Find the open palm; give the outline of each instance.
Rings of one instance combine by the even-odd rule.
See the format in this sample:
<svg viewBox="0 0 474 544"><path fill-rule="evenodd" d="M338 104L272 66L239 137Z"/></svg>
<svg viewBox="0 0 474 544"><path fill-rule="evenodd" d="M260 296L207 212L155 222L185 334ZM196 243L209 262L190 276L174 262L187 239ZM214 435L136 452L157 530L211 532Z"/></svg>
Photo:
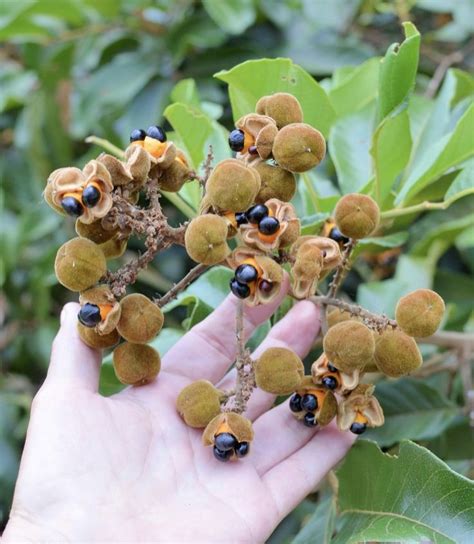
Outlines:
<svg viewBox="0 0 474 544"><path fill-rule="evenodd" d="M352 436L338 432L332 425L320 432L304 427L291 416L286 403L270 410L274 397L259 390L254 391L246 415L254 421L255 438L249 456L235 463L222 463L213 458L212 449L201 446L201 431L187 427L176 413L175 400L180 390L191 381L203 377L224 388L233 387L234 373L228 370L235 357L234 323L236 299L230 296L210 317L195 327L166 354L158 380L146 386L127 389L111 397L101 397L98 392L100 354L84 345L76 333L77 304L68 304L63 311L60 330L55 340L48 376L34 401L10 519L3 542L176 542L180 543L237 542L262 542L271 534L278 522L315 487L328 470L342 458L352 443ZM270 332L258 351L274 346L290 347L302 357L308 352L319 327L318 313L312 303L300 302ZM280 301L268 306L245 310L245 336L271 315Z"/></svg>

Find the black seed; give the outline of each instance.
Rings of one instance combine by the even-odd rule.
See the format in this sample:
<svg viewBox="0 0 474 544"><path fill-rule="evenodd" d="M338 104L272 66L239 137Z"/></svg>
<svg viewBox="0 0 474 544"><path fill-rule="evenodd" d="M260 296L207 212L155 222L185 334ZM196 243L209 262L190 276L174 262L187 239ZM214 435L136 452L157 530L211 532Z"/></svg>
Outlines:
<svg viewBox="0 0 474 544"><path fill-rule="evenodd" d="M311 394L304 394L301 400L301 406L303 410L308 411L312 411L317 409L318 407L318 402L316 396Z"/></svg>
<svg viewBox="0 0 474 544"><path fill-rule="evenodd" d="M230 147L232 151L238 152L242 150L244 146L245 135L243 131L238 129L234 129L236 130L231 131L229 135L228 142Z"/></svg>
<svg viewBox="0 0 474 544"><path fill-rule="evenodd" d="M142 129L133 129L130 135L130 142L140 141L144 140L146 136L146 132Z"/></svg>
<svg viewBox="0 0 474 544"><path fill-rule="evenodd" d="M232 293L237 297L243 299L247 298L250 294L250 289L248 285L240 283L234 278L230 281L230 288Z"/></svg>
<svg viewBox="0 0 474 544"><path fill-rule="evenodd" d="M301 395L300 395L296 393L290 398L289 405L291 411L294 412L298 412L302 411L301 402Z"/></svg>
<svg viewBox="0 0 474 544"><path fill-rule="evenodd" d="M238 227L239 226L248 222L245 212L239 212L235 213L235 219L237 223Z"/></svg>
<svg viewBox="0 0 474 544"><path fill-rule="evenodd" d="M248 153L251 155L258 155L257 146L253 145L248 148Z"/></svg>
<svg viewBox="0 0 474 544"><path fill-rule="evenodd" d="M238 458L239 457L243 457L247 455L249 451L250 447L249 443L247 442L241 442L240 444L239 442L235 448L235 452Z"/></svg>
<svg viewBox="0 0 474 544"><path fill-rule="evenodd" d="M64 210L68 215L75 216L79 216L83 214L84 208L77 198L70 196L68 196L62 199L61 204Z"/></svg>
<svg viewBox="0 0 474 544"><path fill-rule="evenodd" d="M243 264L238 266L235 272L235 279L240 283L247 284L252 282L256 280L258 276L258 273L255 267L249 264Z"/></svg>
<svg viewBox="0 0 474 544"><path fill-rule="evenodd" d="M327 369L331 372L338 372L337 368L333 365L331 364L333 363L328 362L327 365Z"/></svg>
<svg viewBox="0 0 474 544"><path fill-rule="evenodd" d="M338 386L338 382L336 378L332 376L323 376L322 381L321 379L323 386L324 386L328 389L333 390L337 388Z"/></svg>
<svg viewBox="0 0 474 544"><path fill-rule="evenodd" d="M266 280L262 280L259 284L259 290L266 294L270 294L272 292L273 288L273 283L270 282Z"/></svg>
<svg viewBox="0 0 474 544"><path fill-rule="evenodd" d="M214 439L215 447L222 451L226 451L231 450L236 447L238 443L235 437L229 433L225 432L217 435Z"/></svg>
<svg viewBox="0 0 474 544"><path fill-rule="evenodd" d="M82 197L82 201L85 206L91 208L95 206L99 202L101 198L101 194L98 188L93 185L89 185L83 190Z"/></svg>
<svg viewBox="0 0 474 544"><path fill-rule="evenodd" d="M219 460L219 461L226 462L229 460L232 455L232 450L223 451L214 446L213 451L215 458Z"/></svg>
<svg viewBox="0 0 474 544"><path fill-rule="evenodd" d="M83 326L89 327L93 327L98 324L101 320L101 316L99 307L97 305L89 303L85 303L81 308L78 314L78 319Z"/></svg>
<svg viewBox="0 0 474 544"><path fill-rule="evenodd" d="M354 422L351 426L350 429L351 432L355 434L359 435L365 432L366 431L367 425L363 423Z"/></svg>
<svg viewBox="0 0 474 544"><path fill-rule="evenodd" d="M274 217L266 216L259 222L258 227L259 232L266 235L271 235L277 232L280 226L279 220Z"/></svg>
<svg viewBox="0 0 474 544"><path fill-rule="evenodd" d="M317 425L317 421L314 413L310 412L307 412L304 417L303 421L304 425L309 427L313 427Z"/></svg>
<svg viewBox="0 0 474 544"><path fill-rule="evenodd" d="M333 227L330 232L329 234L329 238L339 243L343 243L344 244L348 242L349 242L349 238L345 237L340 231L337 227Z"/></svg>
<svg viewBox="0 0 474 544"><path fill-rule="evenodd" d="M146 132L146 135L151 138L159 140L160 142L164 142L168 139L167 138L166 134L163 128L159 126L149 126Z"/></svg>
<svg viewBox="0 0 474 544"><path fill-rule="evenodd" d="M268 215L268 207L262 204L257 204L249 209L246 213L247 218L250 223L255 224L259 224L262 219Z"/></svg>

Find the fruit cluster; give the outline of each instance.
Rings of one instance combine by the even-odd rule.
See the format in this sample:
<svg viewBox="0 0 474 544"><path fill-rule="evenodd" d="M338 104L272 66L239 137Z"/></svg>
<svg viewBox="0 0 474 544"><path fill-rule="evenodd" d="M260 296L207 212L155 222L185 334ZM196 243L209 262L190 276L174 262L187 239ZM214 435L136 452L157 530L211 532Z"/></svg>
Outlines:
<svg viewBox="0 0 474 544"><path fill-rule="evenodd" d="M67 242L58 251L54 268L60 284L79 294L78 330L83 341L94 348L114 348L113 361L116 374L124 384L139 385L154 380L160 369L160 356L149 343L161 330L164 319L160 299L154 301L138 293L125 294L125 289L158 252L174 244L182 244L201 272L208 266L223 265L234 270L229 289L240 301L237 307L265 304L279 296L285 273L290 274L290 296L296 300L307 299L319 304L326 317L322 353L312 365L310 375L305 375L304 363L290 349L270 348L254 361L243 346L236 363L238 386L231 392L221 391L203 379L186 386L177 397L177 410L187 425L203 429L203 444L213 447L214 456L222 462L247 456L253 436L252 423L242 415L253 386L275 395L290 395L289 408L307 427L326 426L336 417L338 428L358 434L383 423L383 412L365 375L375 371L395 378L415 371L423 362L415 338L434 334L444 314L444 300L431 290L420 289L400 299L396 309L396 322L335 298L357 241L378 232L380 213L376 202L366 194L343 195L319 233L302 236L300 221L291 200L297 188L297 175L317 166L324 159L326 144L320 132L303 121L303 113L297 98L284 92L262 97L256 105L256 111L239 119L229 136L229 145L235 156L217 163L204 180L189 168L185 154L170 141L160 126L134 130L122 161L104 152L83 168L62 168L52 173L45 188L45 199L55 211L75 217L77 237ZM198 216L178 228L170 227L159 203L159 191L178 191L188 179L201 181L203 193ZM130 235L145 237L146 252L114 273L107 271L107 260L123 255ZM318 293L324 279L334 271L326 296ZM185 277L170 294L174 295L189 282ZM139 197L149 205L138 206Z"/></svg>

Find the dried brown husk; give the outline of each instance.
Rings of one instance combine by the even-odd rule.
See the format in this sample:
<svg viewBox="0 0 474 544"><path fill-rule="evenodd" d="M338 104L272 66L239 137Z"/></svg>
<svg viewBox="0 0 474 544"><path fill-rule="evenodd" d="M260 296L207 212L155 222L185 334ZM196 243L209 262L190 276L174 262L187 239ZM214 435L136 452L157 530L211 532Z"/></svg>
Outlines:
<svg viewBox="0 0 474 544"><path fill-rule="evenodd" d="M270 157L272 151L273 143L278 131L275 121L268 116L251 113L240 118L236 123L236 127L252 137L259 157L264 160ZM248 149L236 155L240 158L249 156Z"/></svg>
<svg viewBox="0 0 474 544"><path fill-rule="evenodd" d="M346 373L338 370L336 373L331 372L328 367L329 360L324 352L323 352L317 360L312 364L311 373L314 385L322 385L322 377L329 375L333 376L336 378L339 385L334 391L340 394L345 394L355 388L359 384L360 372L357 368L351 372Z"/></svg>
<svg viewBox="0 0 474 544"><path fill-rule="evenodd" d="M110 348L116 345L120 340L120 336L115 328L110 333L102 335L96 332L95 328L87 327L78 322L77 327L81 340L87 345L92 348L97 349L105 349Z"/></svg>
<svg viewBox="0 0 474 544"><path fill-rule="evenodd" d="M367 426L372 427L377 427L383 425L384 421L384 416L383 411L377 399L373 395L374 385L370 384L359 384L338 406L337 424L339 429L343 431L348 431L355 420L358 413L364 416L367 420Z"/></svg>
<svg viewBox="0 0 474 544"><path fill-rule="evenodd" d="M121 307L119 302L115 298L108 285L100 285L86 290L80 293L79 302L82 306L87 303L93 304L100 307L111 307L105 318L96 325L94 329L99 335L106 335L112 332L116 328L120 318L121 312Z"/></svg>
<svg viewBox="0 0 474 544"><path fill-rule="evenodd" d="M249 420L241 415L234 412L225 412L218 415L211 420L203 432L202 441L205 446L214 446L214 439L220 427L225 426L228 428L230 433L236 438L238 442L246 442L250 443L253 439L254 435L252 424Z"/></svg>

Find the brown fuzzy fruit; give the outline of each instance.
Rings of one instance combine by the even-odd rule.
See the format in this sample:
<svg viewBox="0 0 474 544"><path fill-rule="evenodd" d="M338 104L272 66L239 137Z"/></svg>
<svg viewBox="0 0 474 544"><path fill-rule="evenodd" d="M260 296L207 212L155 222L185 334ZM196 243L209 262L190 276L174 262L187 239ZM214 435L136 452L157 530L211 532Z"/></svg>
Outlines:
<svg viewBox="0 0 474 544"><path fill-rule="evenodd" d="M256 170L248 167L241 162L235 159L227 159L219 163L214 169L206 185L207 195L212 205L219 210L237 212L248 209L253 203L260 188L260 176Z"/></svg>
<svg viewBox="0 0 474 544"><path fill-rule="evenodd" d="M377 228L380 216L380 211L376 202L369 196L361 194L353 193L344 196L339 200L334 211L334 218L337 226L341 233L349 238L360 239L367 237Z"/></svg>
<svg viewBox="0 0 474 544"><path fill-rule="evenodd" d="M198 380L185 387L178 396L176 404L178 412L184 420L187 425L196 428L202 428L207 426L211 420L220 414L220 401L222 393L207 380Z"/></svg>
<svg viewBox="0 0 474 544"><path fill-rule="evenodd" d="M159 179L160 189L170 192L178 192L182 187L188 178L189 176L189 169L183 161L176 158L170 166L170 167L163 171Z"/></svg>
<svg viewBox="0 0 474 544"><path fill-rule="evenodd" d="M264 203L270 199L275 198L288 203L293 197L296 191L296 180L294 174L279 167L265 162L260 162L254 167L259 173L261 180L261 187L259 192L256 197L256 203Z"/></svg>
<svg viewBox="0 0 474 544"><path fill-rule="evenodd" d="M330 328L324 337L323 342L324 351L328 358L338 370L349 373L354 370L363 368L368 360L372 359L374 354L375 346L374 338L371 330L363 324L355 321L350 320L341 322Z"/></svg>
<svg viewBox="0 0 474 544"><path fill-rule="evenodd" d="M219 216L211 214L206 214L197 217L191 221L185 233L185 245L187 253L192 259L201 264L212 265L222 262L229 254L230 250L227 244L228 226L226 220Z"/></svg>
<svg viewBox="0 0 474 544"><path fill-rule="evenodd" d="M126 252L128 242L128 238L124 238L120 239L115 237L102 244L99 246L107 260L118 258L122 256Z"/></svg>
<svg viewBox="0 0 474 544"><path fill-rule="evenodd" d="M299 101L291 94L281 92L264 97L264 101L263 103L259 101L257 104L257 108L264 110L264 114L274 119L279 129L287 125L294 123L301 123L303 120L303 113Z"/></svg>
<svg viewBox="0 0 474 544"><path fill-rule="evenodd" d="M80 337L85 344L92 348L99 349L104 349L112 347L116 345L119 341L120 337L116 329L112 330L110 333L102 335L98 333L94 328L86 327L80 323L78 323L77 326Z"/></svg>
<svg viewBox="0 0 474 544"><path fill-rule="evenodd" d="M350 312L344 310L342 311L338 308L334 308L327 312L327 321L328 329L339 323L350 320L358 320L351 316Z"/></svg>
<svg viewBox="0 0 474 544"><path fill-rule="evenodd" d="M429 289L420 289L408 294L400 299L397 305L395 315L397 323L404 332L410 336L423 338L434 334L439 327L445 311L445 305L443 299L435 292Z"/></svg>
<svg viewBox="0 0 474 544"><path fill-rule="evenodd" d="M218 415L212 419L206 427L203 433L202 439L204 446L209 446L214 445L214 438L217 433L222 431L223 428L237 439L238 442L250 442L253 440L254 434L251 422L243 416L233 412L226 412Z"/></svg>
<svg viewBox="0 0 474 544"><path fill-rule="evenodd" d="M138 344L126 342L118 346L113 353L113 362L115 373L120 382L129 385L144 385L154 380L159 372L161 367L161 362L159 354L153 347L143 344Z"/></svg>
<svg viewBox="0 0 474 544"><path fill-rule="evenodd" d="M400 330L385 330L377 339L375 345L375 361L380 371L388 376L396 378L411 373L422 365L422 356L415 340Z"/></svg>
<svg viewBox="0 0 474 544"><path fill-rule="evenodd" d="M268 348L260 357L255 364L255 378L257 386L264 391L278 395L284 395L290 393L298 388L304 375L304 366L300 358L291 350L284 348Z"/></svg>
<svg viewBox="0 0 474 544"><path fill-rule="evenodd" d="M75 224L75 229L77 234L81 237L86 238L92 241L97 244L102 244L113 238L116 235L117 231L116 229L108 230L104 229L100 219L92 223L87 224L82 222L78 219Z"/></svg>
<svg viewBox="0 0 474 544"><path fill-rule="evenodd" d="M117 325L117 330L124 339L130 342L141 344L147 343L155 337L160 331L163 325L164 317L162 310L148 298L141 294L135 293L126 296L120 301L121 311L120 319Z"/></svg>
<svg viewBox="0 0 474 544"><path fill-rule="evenodd" d="M59 282L71 291L83 291L94 285L106 273L106 260L104 255L99 246L93 242L85 238L74 238L62 245L58 250L55 261L55 272Z"/></svg>
<svg viewBox="0 0 474 544"><path fill-rule="evenodd" d="M320 132L308 124L300 123L292 123L282 128L278 133L275 139L273 147L273 155L279 166L286 170L293 172L305 172L318 165L324 157L326 150L326 144L324 138Z"/></svg>

